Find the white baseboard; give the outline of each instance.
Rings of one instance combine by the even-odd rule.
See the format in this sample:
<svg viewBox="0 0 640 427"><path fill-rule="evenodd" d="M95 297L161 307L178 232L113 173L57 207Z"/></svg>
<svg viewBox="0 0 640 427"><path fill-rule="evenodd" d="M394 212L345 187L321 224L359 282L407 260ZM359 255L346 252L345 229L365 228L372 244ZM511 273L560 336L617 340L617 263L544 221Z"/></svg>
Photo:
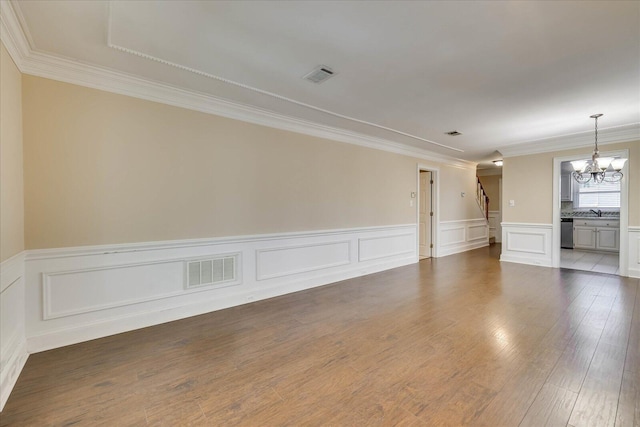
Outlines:
<svg viewBox="0 0 640 427"><path fill-rule="evenodd" d="M25 319L24 280L24 263L25 253L22 252L0 263L0 401L0 410L1 412L25 364L28 357L25 334Z"/></svg>
<svg viewBox="0 0 640 427"><path fill-rule="evenodd" d="M405 225L225 238L28 251L26 262L26 324L27 350L32 353L205 313L323 285L417 262L415 224ZM189 287L185 285L185 261L230 254L237 254L237 280L231 285Z"/></svg>
<svg viewBox="0 0 640 427"><path fill-rule="evenodd" d="M28 358L27 345L24 337L17 334L10 338L5 346L5 356L0 374L0 413L4 407Z"/></svg>
<svg viewBox="0 0 640 427"><path fill-rule="evenodd" d="M452 221L440 222L440 242L438 256L440 257L468 251L489 245L489 226L487 222L484 218L476 219Z"/></svg>
<svg viewBox="0 0 640 427"><path fill-rule="evenodd" d="M552 224L506 223L502 223L502 253L500 259L502 261L550 267L552 266Z"/></svg>
<svg viewBox="0 0 640 427"><path fill-rule="evenodd" d="M509 262L523 264L540 266L551 267L551 262L547 262L543 260L536 259L532 259L531 257L524 255L520 255L506 254L502 253L499 261L505 262Z"/></svg>

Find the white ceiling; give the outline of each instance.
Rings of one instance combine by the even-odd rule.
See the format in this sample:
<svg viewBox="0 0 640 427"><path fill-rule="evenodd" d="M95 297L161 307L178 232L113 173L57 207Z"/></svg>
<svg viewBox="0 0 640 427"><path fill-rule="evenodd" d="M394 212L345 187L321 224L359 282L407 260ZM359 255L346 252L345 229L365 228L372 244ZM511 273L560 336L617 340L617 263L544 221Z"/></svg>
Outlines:
<svg viewBox="0 0 640 427"><path fill-rule="evenodd" d="M12 2L33 50L114 70L298 118L420 148L461 159L484 163L499 157L498 148L525 142L593 131L592 113L605 113L598 123L602 129L640 123L640 2L634 1L409 1L265 1L257 2L171 1L27 1ZM322 84L309 83L301 78L320 64L331 67L337 74ZM444 135L453 129L462 132L461 137Z"/></svg>

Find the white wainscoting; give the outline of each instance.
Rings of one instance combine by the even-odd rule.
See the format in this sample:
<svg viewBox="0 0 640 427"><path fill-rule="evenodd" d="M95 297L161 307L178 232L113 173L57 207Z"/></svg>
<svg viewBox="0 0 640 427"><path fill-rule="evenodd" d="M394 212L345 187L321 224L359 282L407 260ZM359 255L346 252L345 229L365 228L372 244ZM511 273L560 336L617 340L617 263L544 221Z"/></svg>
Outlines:
<svg viewBox="0 0 640 427"><path fill-rule="evenodd" d="M501 218L501 211L488 211L489 233L489 237L491 238L493 237L497 243L502 242Z"/></svg>
<svg viewBox="0 0 640 427"><path fill-rule="evenodd" d="M628 255L629 253L628 271L629 277L640 278L640 227L635 227L629 226L628 229L629 239L628 237L629 246Z"/></svg>
<svg viewBox="0 0 640 427"><path fill-rule="evenodd" d="M440 222L440 235L439 256L445 256L470 250L486 246L489 244L489 227L485 218L476 219Z"/></svg>
<svg viewBox="0 0 640 427"><path fill-rule="evenodd" d="M502 252L500 260L503 261L552 267L552 224L509 223L502 223Z"/></svg>
<svg viewBox="0 0 640 427"><path fill-rule="evenodd" d="M0 263L0 412L4 406L28 357L25 333L24 266L25 253L22 252Z"/></svg>
<svg viewBox="0 0 640 427"><path fill-rule="evenodd" d="M27 350L32 353L217 310L289 293L417 262L416 224L393 226L210 239L86 247L28 251L25 262L26 330ZM236 253L236 280L229 285L185 287L185 260L213 257ZM482 233L472 227L469 235L478 236Z"/></svg>
<svg viewBox="0 0 640 427"><path fill-rule="evenodd" d="M311 244L260 249L256 251L256 266L257 270L256 279L261 280L283 277L297 274L347 265L351 264L351 244L348 240L319 244L315 243Z"/></svg>
<svg viewBox="0 0 640 427"><path fill-rule="evenodd" d="M359 248L358 253L360 262L382 259L392 256L403 255L408 255L415 252L415 234L410 233L396 235L359 238L358 240Z"/></svg>

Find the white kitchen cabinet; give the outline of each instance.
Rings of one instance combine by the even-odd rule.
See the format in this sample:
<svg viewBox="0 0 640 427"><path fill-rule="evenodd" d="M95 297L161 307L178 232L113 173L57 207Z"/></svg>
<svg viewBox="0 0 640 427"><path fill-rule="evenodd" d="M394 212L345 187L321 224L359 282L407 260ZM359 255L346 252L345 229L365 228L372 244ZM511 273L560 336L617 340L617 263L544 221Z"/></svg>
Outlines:
<svg viewBox="0 0 640 427"><path fill-rule="evenodd" d="M611 252L619 252L620 243L620 239L619 221L606 219L591 219L587 220L574 220L574 249L580 249Z"/></svg>
<svg viewBox="0 0 640 427"><path fill-rule="evenodd" d="M613 251L618 252L620 247L619 236L619 228L604 228L600 227L596 229L596 250Z"/></svg>
<svg viewBox="0 0 640 427"><path fill-rule="evenodd" d="M579 249L596 250L596 228L589 226L578 226L574 225L574 249Z"/></svg>
<svg viewBox="0 0 640 427"><path fill-rule="evenodd" d="M561 175L561 201L573 201L573 180L570 174L566 173Z"/></svg>

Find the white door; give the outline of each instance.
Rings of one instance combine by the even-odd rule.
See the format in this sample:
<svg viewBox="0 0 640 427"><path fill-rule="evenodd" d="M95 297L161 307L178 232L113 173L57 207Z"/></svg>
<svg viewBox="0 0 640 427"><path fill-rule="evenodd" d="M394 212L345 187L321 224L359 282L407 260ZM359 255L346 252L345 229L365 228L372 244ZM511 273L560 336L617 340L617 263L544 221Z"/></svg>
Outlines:
<svg viewBox="0 0 640 427"><path fill-rule="evenodd" d="M421 258L427 258L431 257L431 246L432 240L431 235L432 225L431 223L432 219L431 186L431 172L427 171L421 171L420 173L419 204L419 254Z"/></svg>

